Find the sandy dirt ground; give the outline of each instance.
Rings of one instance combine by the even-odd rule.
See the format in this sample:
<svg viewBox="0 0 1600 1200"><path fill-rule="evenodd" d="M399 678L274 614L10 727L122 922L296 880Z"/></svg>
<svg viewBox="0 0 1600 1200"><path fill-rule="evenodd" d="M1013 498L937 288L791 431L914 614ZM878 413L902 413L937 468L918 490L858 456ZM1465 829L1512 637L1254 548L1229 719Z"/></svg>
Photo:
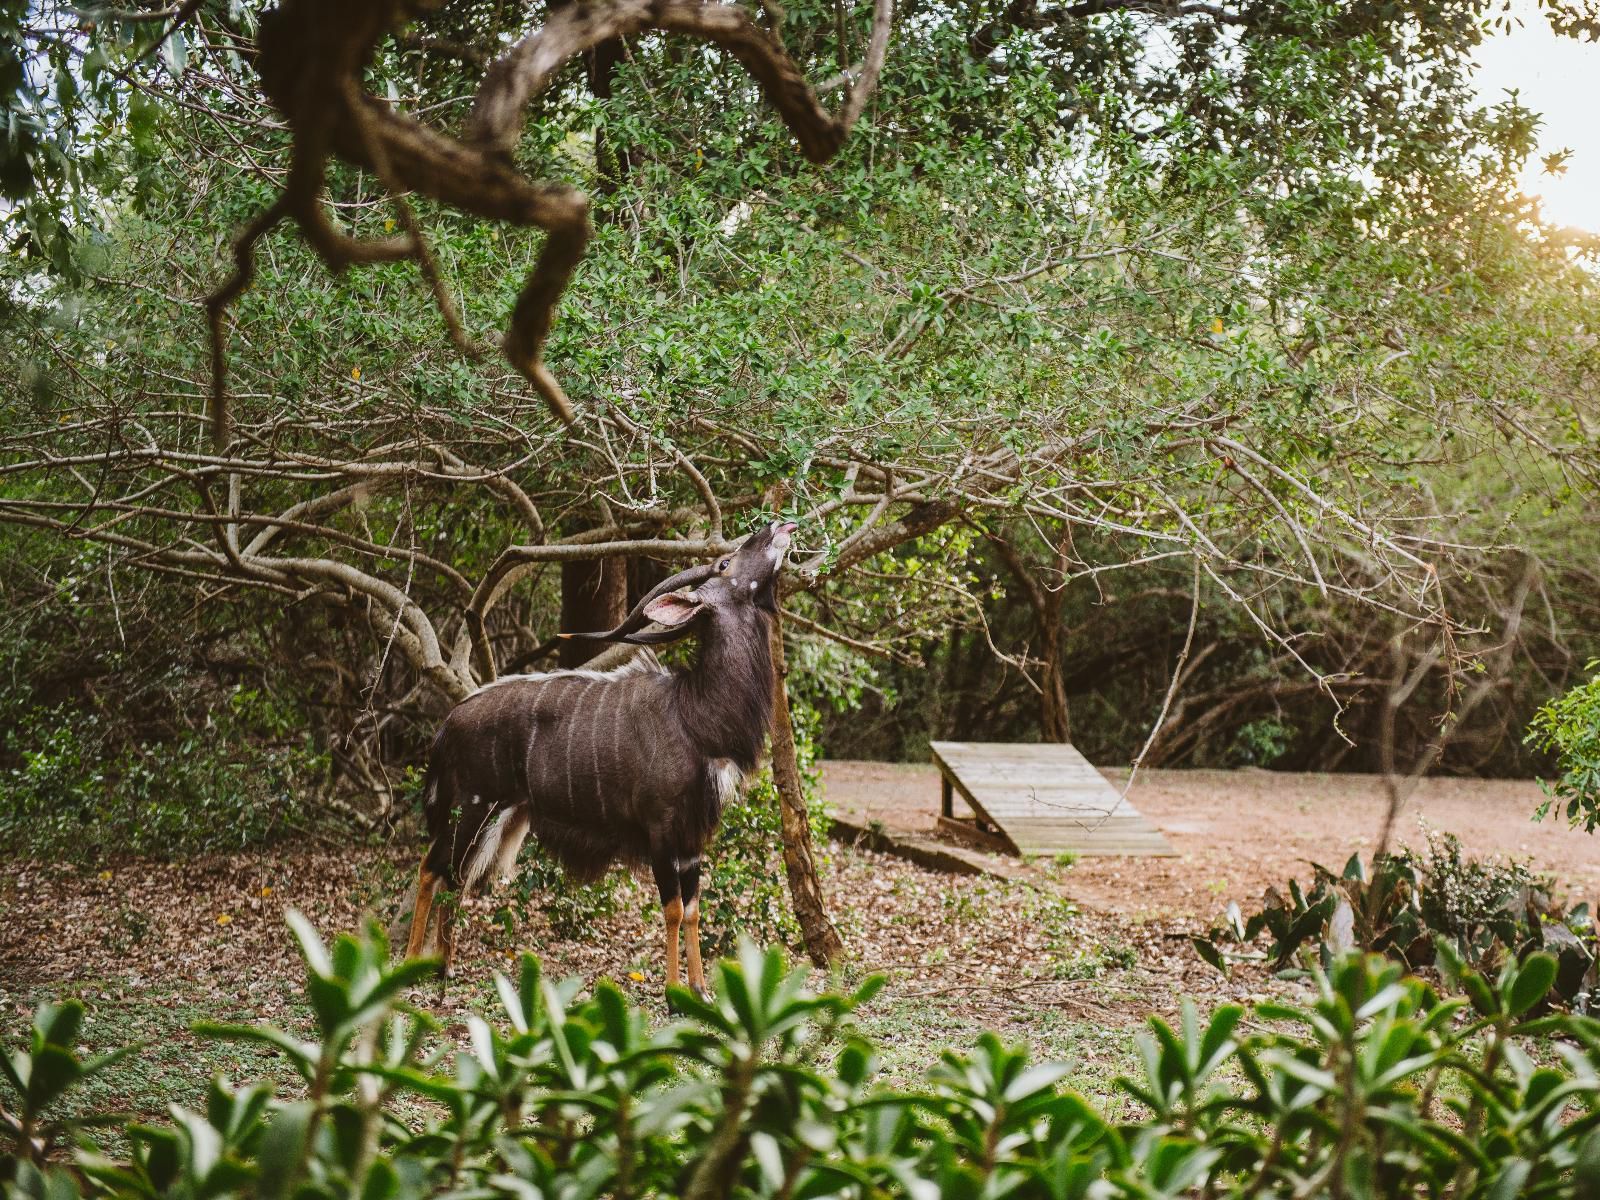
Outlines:
<svg viewBox="0 0 1600 1200"><path fill-rule="evenodd" d="M287 847L173 863L134 860L88 866L22 861L0 876L0 1047L17 1046L38 1003L72 995L87 1003L86 1053L139 1042L147 1048L118 1066L87 1098L94 1105L147 1119L165 1117L167 1104L203 1105L206 1079L219 1072L237 1080L267 1077L291 1096L298 1086L284 1059L243 1043L218 1043L191 1030L194 1021L267 1022L308 1037L313 1023L302 993L304 970L283 922L285 906L303 912L326 937L357 927L365 913L402 934L416 847L401 844L343 852ZM847 948L845 962L820 984L851 988L870 972L886 975L890 984L858 1017L859 1027L880 1043L890 1084L919 1079L947 1046L971 1046L985 1029L1031 1045L1040 1057L1074 1061L1079 1084L1115 1106L1110 1078L1136 1064L1131 1038L1152 1012L1174 1019L1180 995L1208 1005L1278 994L1282 986L1251 969L1224 979L1192 953L1178 921L1141 921L1078 908L1063 897L1041 867L1039 883L929 871L891 856L833 842L825 848L823 888ZM523 949L539 953L549 978L611 979L657 1020L665 1019L661 919L650 885L624 881L621 910L563 934L556 930L539 895L525 908L505 908L505 893L465 902L456 980L417 986L406 998L441 1021L445 1039L465 1043L467 1016L499 1010L489 972L510 970Z"/></svg>
<svg viewBox="0 0 1600 1200"><path fill-rule="evenodd" d="M1029 1043L1043 1057L1071 1059L1078 1085L1110 1097L1110 1078L1137 1062L1131 1036L1152 1012L1172 1018L1182 995L1207 1005L1298 994L1305 984L1272 977L1262 964L1241 963L1226 980L1197 958L1188 939L1217 920L1229 899L1250 911L1266 885L1309 876L1308 859L1338 868L1352 851L1375 845L1383 807L1382 785L1374 779L1190 771L1149 773L1140 779L1130 798L1171 839L1177 858L1010 861L1006 878L947 874L837 841L825 848L824 889L848 950L836 983L883 971L890 984L860 1015L864 1030L880 1041L890 1081L915 1079L950 1045L969 1045L986 1028ZM89 1036L97 1050L138 1040L153 1048L105 1084L104 1104L159 1116L167 1103L201 1104L204 1080L217 1070L239 1079L284 1070L249 1047L222 1049L189 1031L194 1020L271 1021L305 1033L311 1020L300 993L303 971L283 923L285 906L303 911L327 935L356 927L364 912L401 934L419 847L404 840L338 853L303 845L173 863L133 860L75 865L18 860L0 875L0 1044L14 1044L38 1002L72 993L91 1003ZM522 949L536 950L553 977L609 978L660 1017L663 962L659 912L648 884L625 883L621 908L576 932L558 933L540 895L524 908L497 894L465 904L459 976L449 987L422 986L410 998L442 1019L449 1037L464 1037L464 1017L494 1007L490 968L506 969ZM1420 843L1419 822L1459 835L1472 853L1523 857L1585 897L1600 894L1600 843L1557 824L1528 821L1540 795L1533 784L1440 780L1425 783L1399 825L1403 841ZM887 831L933 827L940 789L932 767L827 762L822 773L830 801L859 824L880 821Z"/></svg>
<svg viewBox="0 0 1600 1200"><path fill-rule="evenodd" d="M1187 917L1210 921L1232 900L1248 910L1270 883L1281 888L1290 877L1308 878L1313 860L1338 871L1353 851L1368 857L1377 845L1387 803L1383 780L1378 776L1285 774L1263 771L1156 770L1141 772L1127 799L1169 838L1177 858L1082 858L1060 877L1063 890L1083 905L1135 918ZM1537 870L1550 873L1571 898L1600 902L1600 837L1571 830L1563 821L1530 819L1543 794L1532 780L1424 779L1411 796L1396 826L1397 843L1423 849L1428 830L1456 835L1470 854L1526 860ZM939 802L939 772L932 766L830 760L822 765L827 798L839 813L861 823L880 822L886 831L934 831ZM1120 791L1127 771L1107 770L1103 772Z"/></svg>

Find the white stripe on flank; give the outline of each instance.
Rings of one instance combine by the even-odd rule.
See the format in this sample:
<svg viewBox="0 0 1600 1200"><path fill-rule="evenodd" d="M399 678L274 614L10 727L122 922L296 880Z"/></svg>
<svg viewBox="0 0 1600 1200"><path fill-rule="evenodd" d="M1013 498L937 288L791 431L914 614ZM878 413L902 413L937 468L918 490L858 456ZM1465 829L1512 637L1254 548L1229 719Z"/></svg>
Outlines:
<svg viewBox="0 0 1600 1200"><path fill-rule="evenodd" d="M613 765L621 761L620 748L620 736L623 713L620 711L614 715L612 723L613 734L612 741L612 761ZM620 696L618 702L620 710Z"/></svg>
<svg viewBox="0 0 1600 1200"><path fill-rule="evenodd" d="M606 819L605 796L605 789L601 780L598 745L601 721L606 701L616 697L613 689L601 688L601 694L598 700L593 706L593 719L591 731L591 766L600 821L604 823Z"/></svg>
<svg viewBox="0 0 1600 1200"><path fill-rule="evenodd" d="M639 795L643 785L645 774L644 770L636 770L633 774L634 782L631 789L629 807L629 812L637 812Z"/></svg>
<svg viewBox="0 0 1600 1200"><path fill-rule="evenodd" d="M566 759L565 763L568 789L568 807L567 812L570 817L575 812L573 744L577 722L574 715L569 711L565 718L567 726L566 753Z"/></svg>
<svg viewBox="0 0 1600 1200"><path fill-rule="evenodd" d="M540 724L536 718L530 725L530 731L527 746L525 752L525 769L528 775L526 780L527 802L531 810L535 806L539 793L538 781L533 777L533 772L540 759L532 753Z"/></svg>

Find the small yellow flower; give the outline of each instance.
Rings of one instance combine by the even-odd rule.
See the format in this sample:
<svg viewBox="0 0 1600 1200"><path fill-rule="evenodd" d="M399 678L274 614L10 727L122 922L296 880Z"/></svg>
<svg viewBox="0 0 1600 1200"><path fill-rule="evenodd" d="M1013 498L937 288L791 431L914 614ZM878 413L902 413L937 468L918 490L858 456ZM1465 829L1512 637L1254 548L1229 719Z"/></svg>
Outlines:
<svg viewBox="0 0 1600 1200"><path fill-rule="evenodd" d="M384 223L384 228L386 232L392 231L395 226L395 221L392 217L386 219Z"/></svg>
<svg viewBox="0 0 1600 1200"><path fill-rule="evenodd" d="M99 878L103 881L110 881L113 877L113 872L110 870L104 870L99 874Z"/></svg>
<svg viewBox="0 0 1600 1200"><path fill-rule="evenodd" d="M216 921L217 925L226 925L230 923L232 919L230 915L226 913L222 913L217 916Z"/></svg>
<svg viewBox="0 0 1600 1200"><path fill-rule="evenodd" d="M1210 326L1210 331L1214 334L1220 334L1224 332L1224 322L1220 316L1215 316L1211 319Z"/></svg>
<svg viewBox="0 0 1600 1200"><path fill-rule="evenodd" d="M351 368L351 376L353 380L359 381L362 373L360 367L356 366Z"/></svg>
<svg viewBox="0 0 1600 1200"><path fill-rule="evenodd" d="M645 976L640 971L633 971L628 974L630 979L635 982L644 982Z"/></svg>
<svg viewBox="0 0 1600 1200"><path fill-rule="evenodd" d="M263 886L260 890L260 894L263 898L268 897L272 894L273 889L269 886Z"/></svg>

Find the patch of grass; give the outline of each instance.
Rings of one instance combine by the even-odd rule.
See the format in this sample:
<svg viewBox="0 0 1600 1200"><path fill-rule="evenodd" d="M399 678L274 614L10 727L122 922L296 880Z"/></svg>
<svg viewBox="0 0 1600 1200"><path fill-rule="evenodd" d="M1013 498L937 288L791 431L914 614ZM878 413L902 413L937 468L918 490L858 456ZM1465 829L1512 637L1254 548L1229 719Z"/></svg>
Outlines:
<svg viewBox="0 0 1600 1200"><path fill-rule="evenodd" d="M875 1001L856 1013L855 1026L867 1037L876 1043L880 1052L880 1078L890 1086L902 1087L920 1082L946 1047L969 1044L973 1033L982 1028L979 1023L951 1012L949 1008L926 998L895 998L887 988Z"/></svg>
<svg viewBox="0 0 1600 1200"><path fill-rule="evenodd" d="M1131 1117L1135 1107L1129 1096L1114 1087L1117 1076L1136 1075L1141 1066L1135 1038L1143 1026L1114 1025L1076 1015L1056 1006L1039 1006L1020 1011L1014 1023L1016 1039L1026 1040L1038 1060L1064 1061L1071 1066L1068 1084L1092 1100L1113 1119Z"/></svg>
<svg viewBox="0 0 1600 1200"><path fill-rule="evenodd" d="M142 1121L169 1120L172 1105L203 1111L208 1083L218 1074L234 1080L261 1080L271 1083L280 1095L298 1096L305 1089L283 1056L270 1049L197 1036L190 1029L198 1021L253 1023L267 1016L269 995L275 1001L269 1020L302 1036L312 1035L315 1026L309 1007L300 1000L299 978L252 993L252 1004L231 1003L214 992L206 993L186 981L158 987L131 988L123 981L87 980L67 990L58 985L25 989L9 994L0 1037L8 1047L23 1043L36 1006L72 994L87 1005L81 1040L87 1054L99 1054L128 1044L141 1047L70 1093L62 1115L114 1112ZM103 1148L114 1155L127 1152L119 1136L99 1139Z"/></svg>
<svg viewBox="0 0 1600 1200"><path fill-rule="evenodd" d="M1116 1076L1138 1071L1139 1060L1134 1038L1137 1028L1117 1026L1082 1017L1050 1003L1009 1003L1005 1020L997 1023L992 1015L966 1015L942 998L898 995L893 984L855 1015L855 1027L875 1042L881 1056L880 1079L891 1088L919 1085L945 1049L968 1045L982 1033L995 1028L1006 1041L1027 1043L1033 1061L1060 1061L1071 1065L1070 1085L1115 1111L1126 1101L1112 1086Z"/></svg>
<svg viewBox="0 0 1600 1200"><path fill-rule="evenodd" d="M1088 950L1078 950L1057 960L1054 971L1054 978L1062 980L1092 980L1100 978L1109 971L1129 969L1137 964L1138 954L1134 948L1122 942L1113 940L1098 945Z"/></svg>

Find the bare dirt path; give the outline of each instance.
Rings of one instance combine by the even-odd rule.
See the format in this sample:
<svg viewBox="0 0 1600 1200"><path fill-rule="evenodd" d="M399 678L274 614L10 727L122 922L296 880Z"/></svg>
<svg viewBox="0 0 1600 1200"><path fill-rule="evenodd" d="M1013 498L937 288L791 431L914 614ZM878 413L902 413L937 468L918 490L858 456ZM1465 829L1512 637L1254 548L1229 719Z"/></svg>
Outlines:
<svg viewBox="0 0 1600 1200"><path fill-rule="evenodd" d="M1232 900L1246 906L1257 900L1266 886L1309 876L1311 860L1338 871L1353 851L1368 856L1376 845L1387 801L1380 776L1287 774L1263 771L1155 770L1142 772L1127 798L1170 839L1179 857L1162 859L1083 858L1060 877L1066 893L1086 905L1135 918L1188 917L1210 922ZM1398 843L1423 848L1428 830L1457 835L1471 854L1529 860L1535 869L1551 873L1573 898L1600 902L1600 837L1573 831L1562 822L1530 820L1543 795L1532 780L1424 779L1410 800L1395 830ZM932 766L830 760L822 765L828 802L859 823L881 822L886 831L932 832L939 803L938 773ZM1106 777L1121 790L1127 771L1105 770Z"/></svg>

